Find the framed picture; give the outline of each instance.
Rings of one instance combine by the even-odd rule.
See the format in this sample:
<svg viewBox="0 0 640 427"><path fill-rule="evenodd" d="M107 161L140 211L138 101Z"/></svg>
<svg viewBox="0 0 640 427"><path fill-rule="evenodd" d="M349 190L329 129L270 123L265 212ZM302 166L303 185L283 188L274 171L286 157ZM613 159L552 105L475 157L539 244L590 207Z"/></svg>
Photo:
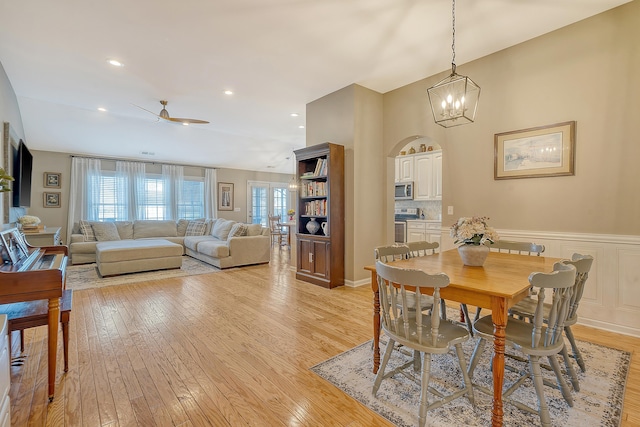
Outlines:
<svg viewBox="0 0 640 427"><path fill-rule="evenodd" d="M61 188L61 173L49 172L44 172L44 187L47 188Z"/></svg>
<svg viewBox="0 0 640 427"><path fill-rule="evenodd" d="M61 193L59 192L44 192L44 207L47 208L57 208L61 207L61 203L60 199Z"/></svg>
<svg viewBox="0 0 640 427"><path fill-rule="evenodd" d="M19 144L19 138L15 133L9 122L3 122L3 151L2 166L8 175L13 175L13 164L18 154ZM12 200L12 193L8 193L2 197L3 201L3 223L10 223L10 212Z"/></svg>
<svg viewBox="0 0 640 427"><path fill-rule="evenodd" d="M575 135L576 121L567 122L527 129L496 134L494 140L494 179L529 178L574 175L575 149Z"/></svg>
<svg viewBox="0 0 640 427"><path fill-rule="evenodd" d="M234 207L234 183L224 183L220 182L218 185L218 211L233 211Z"/></svg>
<svg viewBox="0 0 640 427"><path fill-rule="evenodd" d="M2 253L3 261L15 264L25 257L27 257L29 253L27 245L19 230L12 228L0 232L0 239L2 246Z"/></svg>

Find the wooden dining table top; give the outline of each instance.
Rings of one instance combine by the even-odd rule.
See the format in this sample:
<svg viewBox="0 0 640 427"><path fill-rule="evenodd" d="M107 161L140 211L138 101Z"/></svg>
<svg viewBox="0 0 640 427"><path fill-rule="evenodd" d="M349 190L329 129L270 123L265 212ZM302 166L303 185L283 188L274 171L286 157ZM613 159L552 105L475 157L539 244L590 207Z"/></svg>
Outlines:
<svg viewBox="0 0 640 427"><path fill-rule="evenodd" d="M549 272L553 270L553 264L561 259L547 257L531 256L494 252L490 252L482 267L464 266L456 248L431 255L395 261L388 263L397 267L418 269L432 274L445 273L450 279L449 287L441 289L442 297L491 309L490 297L503 298L510 302L506 306L511 306L528 293L529 284L528 277L532 272ZM375 271L375 265L364 267L370 271ZM470 293L477 295L469 300Z"/></svg>

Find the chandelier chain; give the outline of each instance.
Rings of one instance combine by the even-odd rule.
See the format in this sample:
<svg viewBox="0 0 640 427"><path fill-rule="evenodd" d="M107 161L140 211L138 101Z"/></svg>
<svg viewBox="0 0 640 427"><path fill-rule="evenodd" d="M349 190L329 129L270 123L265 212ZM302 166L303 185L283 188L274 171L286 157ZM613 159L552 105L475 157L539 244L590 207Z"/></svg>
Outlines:
<svg viewBox="0 0 640 427"><path fill-rule="evenodd" d="M455 0L453 0L452 3L452 72L455 73L455 67L456 69L455 62Z"/></svg>

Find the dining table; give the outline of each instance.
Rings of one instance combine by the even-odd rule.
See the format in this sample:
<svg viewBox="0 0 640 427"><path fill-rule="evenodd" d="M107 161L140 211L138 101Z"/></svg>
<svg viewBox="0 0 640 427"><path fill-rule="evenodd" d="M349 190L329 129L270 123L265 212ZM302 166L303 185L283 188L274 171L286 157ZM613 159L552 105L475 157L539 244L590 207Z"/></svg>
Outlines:
<svg viewBox="0 0 640 427"><path fill-rule="evenodd" d="M491 310L491 316L494 327L493 364L492 368L493 386L492 426L503 426L503 407L502 394L504 382L505 358L505 330L508 318L508 309L529 294L530 286L528 278L532 272L549 272L553 270L553 264L561 260L557 258L490 252L482 267L464 266L456 248L431 255L395 261L388 263L397 267L422 270L431 274L444 273L449 277L450 285L439 290L441 298ZM375 265L364 267L371 272L371 286L373 293L373 372L377 374L380 364L380 304L377 277Z"/></svg>

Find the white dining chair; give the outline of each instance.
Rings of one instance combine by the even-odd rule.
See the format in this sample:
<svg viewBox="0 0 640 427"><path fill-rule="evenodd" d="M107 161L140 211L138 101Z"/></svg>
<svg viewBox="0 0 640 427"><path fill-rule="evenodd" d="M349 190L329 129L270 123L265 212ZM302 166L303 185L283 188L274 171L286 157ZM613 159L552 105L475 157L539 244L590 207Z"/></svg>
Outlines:
<svg viewBox="0 0 640 427"><path fill-rule="evenodd" d="M399 268L377 261L376 266L381 312L382 328L387 336L388 340L379 370L375 378L372 392L375 397L383 380L404 371L415 363L410 361L392 370L385 372L396 342L417 352L421 358L420 393L420 403L418 413L418 427L425 427L427 419L427 412L455 399L466 395L469 401L474 404L473 388L467 372L466 362L461 344L470 338L468 331L455 323L441 318L439 311L440 289L449 285L449 278L445 273L429 274L420 270ZM461 387L453 387L445 393L436 392L429 394L429 384L431 372L431 360L434 355L441 357L451 357L448 351L454 348L462 379ZM421 311L414 310L407 306L408 294L421 293L423 289L433 293L434 304L430 314L425 314ZM429 401L430 395L433 400Z"/></svg>
<svg viewBox="0 0 640 427"><path fill-rule="evenodd" d="M569 388L563 377L556 355L560 354L565 346L562 336L562 331L569 314L569 308L576 278L576 267L559 262L554 265L554 271L549 273L535 272L529 276L529 282L537 291L537 303L532 322L514 318L509 319L505 331L505 345L522 353L528 360L528 368L522 373L521 377L510 385L506 384L502 395L503 401L512 404L518 408L539 415L543 427L551 427L549 408L544 395L544 385L540 362L541 357L546 357L556 376L558 387L569 406L574 406ZM473 353L469 366L469 376L473 379L473 374L487 341L494 343L494 327L490 314L473 323L474 330L480 338ZM511 397L514 392L525 383L526 378L532 378L538 401L538 408L533 408ZM543 314L547 291L550 308L546 322ZM482 390L487 393L493 394L492 390Z"/></svg>

